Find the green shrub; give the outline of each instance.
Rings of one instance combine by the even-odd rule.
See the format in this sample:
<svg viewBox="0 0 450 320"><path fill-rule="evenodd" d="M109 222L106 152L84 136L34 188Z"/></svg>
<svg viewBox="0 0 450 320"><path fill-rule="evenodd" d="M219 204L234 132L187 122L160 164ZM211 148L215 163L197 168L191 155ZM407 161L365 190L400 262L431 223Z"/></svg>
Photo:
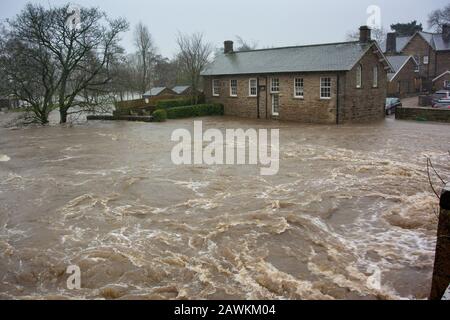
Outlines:
<svg viewBox="0 0 450 320"><path fill-rule="evenodd" d="M185 118L198 117L218 115L224 115L224 109L223 105L219 104L201 104L203 105L188 106L172 108L167 110L167 115L168 119L178 119Z"/></svg>
<svg viewBox="0 0 450 320"><path fill-rule="evenodd" d="M158 109L168 109L177 107L188 106L192 104L192 102L191 98L184 98L182 99L164 100L158 101L156 105Z"/></svg>
<svg viewBox="0 0 450 320"><path fill-rule="evenodd" d="M177 107L190 106L193 104L192 98L190 97L185 97L187 98L173 99L165 100L161 100L156 103L157 108L160 109L168 109ZM205 102L205 96L202 94L198 96L198 104L204 104Z"/></svg>
<svg viewBox="0 0 450 320"><path fill-rule="evenodd" d="M153 115L153 120L156 122L165 122L167 118L167 111L162 109L160 109L153 112L152 117Z"/></svg>

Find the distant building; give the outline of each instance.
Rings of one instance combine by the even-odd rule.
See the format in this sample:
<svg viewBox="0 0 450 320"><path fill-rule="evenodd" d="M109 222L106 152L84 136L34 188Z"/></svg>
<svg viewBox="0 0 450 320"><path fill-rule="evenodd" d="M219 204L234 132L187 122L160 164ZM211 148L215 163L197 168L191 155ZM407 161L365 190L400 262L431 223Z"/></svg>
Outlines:
<svg viewBox="0 0 450 320"><path fill-rule="evenodd" d="M220 103L224 105L226 115L254 118L289 120L311 123L321 123L330 124L334 123L361 122L379 120L385 118L385 103L387 87L387 73L393 70L377 43L371 40L371 30L365 26L360 28L360 40L351 42L255 50L235 52L232 41L226 41L224 53L217 56L214 62L202 73L205 85L204 91L207 102Z"/></svg>
<svg viewBox="0 0 450 320"><path fill-rule="evenodd" d="M157 87L153 88L144 94L143 93L143 98L146 99L159 96L172 95L176 95L176 94L172 89L165 87Z"/></svg>
<svg viewBox="0 0 450 320"><path fill-rule="evenodd" d="M23 105L20 100L19 100L14 96L0 96L0 110L3 109L12 109L19 108Z"/></svg>
<svg viewBox="0 0 450 320"><path fill-rule="evenodd" d="M444 25L442 33L417 32L412 36L404 37L400 37L395 33L389 33L386 40L380 45L386 55L394 55L413 56L418 64L418 69L415 78L418 78L421 83L419 85L420 91L431 90L433 85L433 79L442 75L450 70L450 25Z"/></svg>
<svg viewBox="0 0 450 320"><path fill-rule="evenodd" d="M394 70L394 72L388 74L388 84L387 93L389 97L393 97L404 98L416 94L420 89L420 79L418 75L418 64L412 56L394 55L396 56L387 56L387 58Z"/></svg>
<svg viewBox="0 0 450 320"><path fill-rule="evenodd" d="M433 87L436 91L441 90L450 90L450 71L447 71L442 74L438 76L432 80L433 83Z"/></svg>

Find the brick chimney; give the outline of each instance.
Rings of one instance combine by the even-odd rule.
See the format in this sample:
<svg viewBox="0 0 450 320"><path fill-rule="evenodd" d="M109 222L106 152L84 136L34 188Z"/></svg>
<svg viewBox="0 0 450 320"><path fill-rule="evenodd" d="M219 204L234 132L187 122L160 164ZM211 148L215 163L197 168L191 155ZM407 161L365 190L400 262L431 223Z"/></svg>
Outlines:
<svg viewBox="0 0 450 320"><path fill-rule="evenodd" d="M360 30L360 42L362 43L366 43L371 41L371 29L367 26L361 26L359 30Z"/></svg>
<svg viewBox="0 0 450 320"><path fill-rule="evenodd" d="M443 38L446 42L450 41L450 26L449 24L445 24L442 26L442 30Z"/></svg>
<svg viewBox="0 0 450 320"><path fill-rule="evenodd" d="M386 52L389 53L396 53L397 51L396 42L397 36L398 35L394 32L387 34L386 47Z"/></svg>
<svg viewBox="0 0 450 320"><path fill-rule="evenodd" d="M224 52L225 54L229 54L234 52L234 47L233 49L234 44L233 41L229 41L229 40L224 42Z"/></svg>

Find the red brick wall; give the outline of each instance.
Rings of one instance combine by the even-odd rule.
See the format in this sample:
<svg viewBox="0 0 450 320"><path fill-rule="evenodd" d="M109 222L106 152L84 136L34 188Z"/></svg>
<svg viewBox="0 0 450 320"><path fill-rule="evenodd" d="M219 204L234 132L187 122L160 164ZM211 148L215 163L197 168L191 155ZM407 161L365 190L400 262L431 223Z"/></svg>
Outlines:
<svg viewBox="0 0 450 320"><path fill-rule="evenodd" d="M442 74L446 71L450 71L450 51L447 51L443 52L437 52L437 54L436 58L437 64L436 69L437 67L436 77Z"/></svg>

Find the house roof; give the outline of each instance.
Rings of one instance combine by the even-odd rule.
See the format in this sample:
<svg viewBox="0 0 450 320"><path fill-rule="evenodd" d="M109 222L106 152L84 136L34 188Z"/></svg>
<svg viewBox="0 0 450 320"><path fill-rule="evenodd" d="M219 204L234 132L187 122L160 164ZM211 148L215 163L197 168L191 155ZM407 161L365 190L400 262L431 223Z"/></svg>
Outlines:
<svg viewBox="0 0 450 320"><path fill-rule="evenodd" d="M365 44L358 42L346 42L342 43L277 48L235 52L228 54L219 54L214 61L202 74L203 76L216 75L253 74L276 73L299 72L340 71L350 71L354 66L371 47L376 44L372 42Z"/></svg>
<svg viewBox="0 0 450 320"><path fill-rule="evenodd" d="M167 89L167 87L156 87L154 88L153 88L145 93L143 96L156 96L162 93L163 91Z"/></svg>
<svg viewBox="0 0 450 320"><path fill-rule="evenodd" d="M181 94L187 90L190 89L190 86L175 86L172 90L178 94Z"/></svg>
<svg viewBox="0 0 450 320"><path fill-rule="evenodd" d="M406 46L414 36L419 35L436 51L443 51L450 50L450 41L445 41L442 33L416 32L413 36L401 37L396 37L396 42L397 52L401 52ZM380 45L381 49L386 53L386 41L383 41Z"/></svg>
<svg viewBox="0 0 450 320"><path fill-rule="evenodd" d="M445 71L445 72L441 74L432 80L432 82L436 82L438 80L442 77L446 75L450 74L450 71Z"/></svg>
<svg viewBox="0 0 450 320"><path fill-rule="evenodd" d="M388 73L388 78L391 82L401 70L407 64L410 59L416 64L417 64L416 60L411 56L401 55L397 55L393 56L388 56L386 57L389 62L393 68L394 69L394 73Z"/></svg>

